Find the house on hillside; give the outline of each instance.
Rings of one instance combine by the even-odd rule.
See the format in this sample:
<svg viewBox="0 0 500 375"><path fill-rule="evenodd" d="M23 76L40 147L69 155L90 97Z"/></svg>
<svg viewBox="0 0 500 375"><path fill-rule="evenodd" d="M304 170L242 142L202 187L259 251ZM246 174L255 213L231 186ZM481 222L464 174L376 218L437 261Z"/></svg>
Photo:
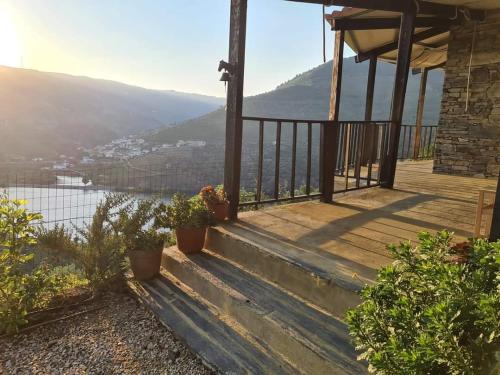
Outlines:
<svg viewBox="0 0 500 375"><path fill-rule="evenodd" d="M231 0L229 60L220 62L219 69L228 85L227 95L224 185L230 200L230 221L209 229L203 253L186 255L174 247L164 250L162 262L165 272L153 281L136 286L137 292L164 323L168 325L210 364L222 373L283 374L361 374L367 372L366 364L358 361L344 322L346 311L360 303L359 292L365 285L373 282L378 269L393 262L387 244L416 239L420 231L452 230L458 243L479 234L495 240L500 238L500 0L297 0L289 1L345 8L325 15L335 35L329 118L313 119L254 117L243 116L243 97L247 11L248 0ZM346 42L356 52L359 63L367 61L365 121L339 120L340 99L342 94L343 49ZM422 117L425 102L426 78L430 69L443 69L445 73L442 107L435 149L425 150ZM412 147L413 161L397 161L406 130L402 125L408 76L412 70L421 74L419 105ZM396 67L390 117L386 119L372 119L372 113L378 59L394 63ZM241 165L246 133L250 127L258 133L254 169ZM246 174L255 169L252 191L242 181L242 168ZM318 154L319 187L313 184L314 151ZM296 172L299 168L305 171L305 184L299 183ZM274 191L263 191L263 181L273 181ZM270 136L273 142L272 156L264 147L264 140L271 145ZM287 189L283 189L284 168L288 169ZM422 153L432 155L434 160L420 160ZM240 200L241 186L246 188L245 200ZM492 208L483 216L483 204Z"/></svg>

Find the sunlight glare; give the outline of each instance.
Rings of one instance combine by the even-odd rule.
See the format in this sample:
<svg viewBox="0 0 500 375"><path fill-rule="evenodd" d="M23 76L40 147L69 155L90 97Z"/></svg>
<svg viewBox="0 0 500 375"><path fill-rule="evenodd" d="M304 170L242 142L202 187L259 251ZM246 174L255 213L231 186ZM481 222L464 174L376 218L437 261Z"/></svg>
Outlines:
<svg viewBox="0 0 500 375"><path fill-rule="evenodd" d="M19 42L14 24L6 11L0 8L0 65L5 65L15 67L20 67L21 63L22 56L21 47Z"/></svg>

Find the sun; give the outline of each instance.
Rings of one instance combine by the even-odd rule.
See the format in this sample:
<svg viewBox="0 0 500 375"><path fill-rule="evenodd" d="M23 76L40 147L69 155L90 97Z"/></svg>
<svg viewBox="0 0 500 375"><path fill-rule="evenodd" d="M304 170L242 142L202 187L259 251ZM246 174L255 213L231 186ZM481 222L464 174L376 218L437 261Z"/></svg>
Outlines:
<svg viewBox="0 0 500 375"><path fill-rule="evenodd" d="M15 26L10 17L4 10L0 9L0 65L5 65L14 67L18 67L21 65L22 55L22 50L17 35Z"/></svg>

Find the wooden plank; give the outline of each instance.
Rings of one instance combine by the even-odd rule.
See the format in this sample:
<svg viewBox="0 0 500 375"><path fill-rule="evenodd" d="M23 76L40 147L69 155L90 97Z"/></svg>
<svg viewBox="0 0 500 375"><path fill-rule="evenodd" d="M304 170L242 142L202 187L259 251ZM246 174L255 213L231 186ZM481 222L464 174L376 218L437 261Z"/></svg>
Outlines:
<svg viewBox="0 0 500 375"><path fill-rule="evenodd" d="M400 27L401 21L399 17L395 18L338 18L329 17L328 19L331 24L333 30L367 30L390 29L399 29ZM450 26L457 23L457 20L452 20L444 18L432 17L418 17L415 22L415 27L431 27Z"/></svg>
<svg viewBox="0 0 500 375"><path fill-rule="evenodd" d="M391 127L389 135L389 140L387 157L387 161L382 172L382 186L388 188L393 188L399 147L400 133L401 125L403 114L407 84L410 66L414 31L415 12L407 12L402 15L401 28L399 38L399 44L396 69L396 74L393 94L391 114Z"/></svg>
<svg viewBox="0 0 500 375"><path fill-rule="evenodd" d="M330 121L321 123L320 148L320 184L322 196L322 201L328 203L332 202L334 178L334 169L336 164L338 133L338 125L342 79L344 43L345 32L343 30L335 32L335 42L333 63L329 118Z"/></svg>
<svg viewBox="0 0 500 375"><path fill-rule="evenodd" d="M499 177L496 191L494 209L493 207L493 212L490 236L490 241L495 241L500 240L500 175L499 173Z"/></svg>
<svg viewBox="0 0 500 375"><path fill-rule="evenodd" d="M427 15L431 15L448 18L454 18L457 16L458 8L457 6L442 4L438 4L433 2L421 0L286 0L288 1L306 3L327 5L332 6L332 5L359 8L366 9L399 12L414 11L417 4L418 14ZM483 21L485 17L485 11L482 10L468 9L470 19L478 21Z"/></svg>
<svg viewBox="0 0 500 375"><path fill-rule="evenodd" d="M233 220L237 218L239 200L241 169L242 133L243 122L242 117L245 55L246 30L247 14L247 0L231 0L230 31L229 54L229 63L234 67L234 71L228 83L227 106L226 112L225 161L224 186L230 198L230 207L229 218Z"/></svg>
<svg viewBox="0 0 500 375"><path fill-rule="evenodd" d="M420 153L421 133L423 123L423 119L425 102L426 90L428 74L428 69L423 68L420 82L420 88L418 102L416 121L415 138L414 143L413 158L418 159Z"/></svg>
<svg viewBox="0 0 500 375"><path fill-rule="evenodd" d="M373 57L379 56L392 51L398 49L399 44L399 40L397 40L384 45L365 52L361 52L355 57L355 61L358 63L371 59ZM413 36L413 44L430 38L447 32L449 31L449 27L435 27L418 33Z"/></svg>

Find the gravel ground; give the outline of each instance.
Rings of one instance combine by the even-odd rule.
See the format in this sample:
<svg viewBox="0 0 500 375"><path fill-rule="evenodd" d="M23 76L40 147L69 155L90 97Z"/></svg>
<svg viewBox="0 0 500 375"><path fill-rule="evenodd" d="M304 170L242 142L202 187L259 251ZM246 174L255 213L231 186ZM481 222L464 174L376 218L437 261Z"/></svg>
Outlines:
<svg viewBox="0 0 500 375"><path fill-rule="evenodd" d="M172 333L159 323L153 315L133 299L125 295L110 295L88 307L105 305L103 309L43 327L15 337L0 339L0 374L101 374L105 375L114 374L174 374L207 375L212 373L182 344L175 338Z"/></svg>

